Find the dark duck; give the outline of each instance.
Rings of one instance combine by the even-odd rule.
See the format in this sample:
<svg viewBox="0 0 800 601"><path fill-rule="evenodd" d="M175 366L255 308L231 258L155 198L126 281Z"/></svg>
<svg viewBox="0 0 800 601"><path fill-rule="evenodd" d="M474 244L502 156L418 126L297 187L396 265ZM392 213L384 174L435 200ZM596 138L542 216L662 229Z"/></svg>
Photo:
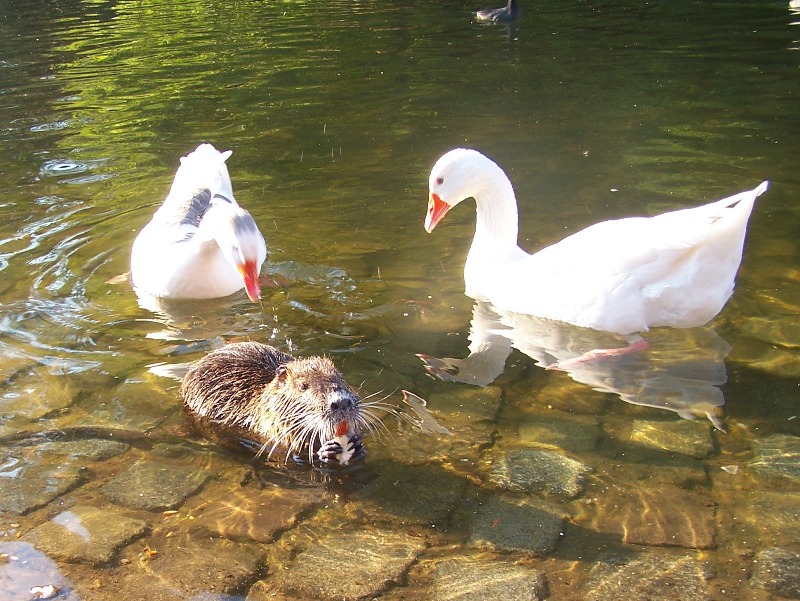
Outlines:
<svg viewBox="0 0 800 601"><path fill-rule="evenodd" d="M508 0L507 6L493 9L486 9L478 10L475 15L478 21L489 22L508 22L516 20L520 17L521 11L517 0Z"/></svg>

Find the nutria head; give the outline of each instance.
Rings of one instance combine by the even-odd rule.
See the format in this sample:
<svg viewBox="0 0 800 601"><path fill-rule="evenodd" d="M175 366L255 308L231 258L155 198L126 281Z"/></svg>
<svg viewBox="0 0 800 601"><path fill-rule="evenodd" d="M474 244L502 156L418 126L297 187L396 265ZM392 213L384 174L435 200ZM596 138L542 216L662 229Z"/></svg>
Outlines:
<svg viewBox="0 0 800 601"><path fill-rule="evenodd" d="M274 379L262 389L253 413L252 427L266 443L288 448L289 452L298 453L306 450L311 454L324 443L343 433L362 433L367 427L367 421L361 407L361 399L351 388L328 357L314 357L293 360L278 366Z"/></svg>

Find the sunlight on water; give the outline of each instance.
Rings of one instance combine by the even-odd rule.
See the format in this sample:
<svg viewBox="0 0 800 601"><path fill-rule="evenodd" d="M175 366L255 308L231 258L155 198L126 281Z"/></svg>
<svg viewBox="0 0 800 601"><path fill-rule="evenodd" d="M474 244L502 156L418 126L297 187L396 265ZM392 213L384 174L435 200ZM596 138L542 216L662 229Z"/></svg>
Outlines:
<svg viewBox="0 0 800 601"><path fill-rule="evenodd" d="M33 587L56 586L59 599L504 599L621 598L748 599L797 598L800 537L792 526L800 513L800 411L798 407L800 283L798 141L798 12L782 3L524 3L522 21L511 26L477 25L462 3L286 2L83 2L12 2L0 7L0 138L6 151L0 174L0 600L31 599ZM575 360L588 350L625 346L619 337L497 311L463 296L463 265L476 222L469 201L430 235L423 231L429 170L441 153L458 146L478 147L507 171L519 201L521 246L532 251L602 219L659 213L719 199L770 181L752 216L735 294L721 314L704 328L648 331L649 349L596 362ZM344 469L318 470L283 462L266 466L192 434L183 419L178 380L192 362L228 341L259 340L296 355L328 354L362 398L382 404L382 428L366 435L367 460ZM242 295L194 303L137 298L127 280L131 243L167 194L180 158L206 140L226 150L236 198L258 222L270 252L264 271L275 282L255 304ZM403 389L424 399L413 412L403 401Z"/></svg>

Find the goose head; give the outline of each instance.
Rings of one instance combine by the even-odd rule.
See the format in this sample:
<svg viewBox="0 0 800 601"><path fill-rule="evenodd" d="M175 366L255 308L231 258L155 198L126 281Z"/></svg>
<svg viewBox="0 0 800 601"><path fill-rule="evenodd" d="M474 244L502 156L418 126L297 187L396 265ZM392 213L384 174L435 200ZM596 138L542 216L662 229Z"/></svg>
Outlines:
<svg viewBox="0 0 800 601"><path fill-rule="evenodd" d="M476 150L462 148L458 148L447 152L437 161L432 169L429 180L429 200L424 227L429 234L450 209L466 199L474 197L479 205L481 198L488 199L499 196L511 201L515 211L515 202L509 179L497 164Z"/></svg>
<svg viewBox="0 0 800 601"><path fill-rule="evenodd" d="M211 221L214 225L213 235L222 255L238 272L250 301L257 302L261 296L259 277L261 267L266 258L266 245L263 237L250 213L241 207L229 205L217 205L211 211L218 212Z"/></svg>
<svg viewBox="0 0 800 601"><path fill-rule="evenodd" d="M480 175L476 167L476 163L480 164L484 157L475 150L459 148L450 151L443 155L436 163L432 169L429 179L429 199L424 228L429 234L450 209L462 201L480 193Z"/></svg>

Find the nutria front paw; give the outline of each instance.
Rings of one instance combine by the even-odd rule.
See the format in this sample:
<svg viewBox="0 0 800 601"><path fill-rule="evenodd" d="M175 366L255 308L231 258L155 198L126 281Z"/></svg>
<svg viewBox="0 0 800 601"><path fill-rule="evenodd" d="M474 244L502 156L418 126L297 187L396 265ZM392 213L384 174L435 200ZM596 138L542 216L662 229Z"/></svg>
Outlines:
<svg viewBox="0 0 800 601"><path fill-rule="evenodd" d="M361 436L359 434L355 434L354 436L349 439L350 445L352 446L353 452L352 459L363 460L366 455L366 449L362 442Z"/></svg>
<svg viewBox="0 0 800 601"><path fill-rule="evenodd" d="M343 452L341 445L332 439L321 446L317 453L319 460L324 463L331 463L337 461L337 456Z"/></svg>
<svg viewBox="0 0 800 601"><path fill-rule="evenodd" d="M339 457L344 451L343 447L335 440L330 440L322 445L317 454L320 461L324 463L335 463L339 461ZM348 441L348 449L353 452L349 460L356 459L360 460L364 458L366 454L366 450L364 446L360 435L354 434Z"/></svg>

